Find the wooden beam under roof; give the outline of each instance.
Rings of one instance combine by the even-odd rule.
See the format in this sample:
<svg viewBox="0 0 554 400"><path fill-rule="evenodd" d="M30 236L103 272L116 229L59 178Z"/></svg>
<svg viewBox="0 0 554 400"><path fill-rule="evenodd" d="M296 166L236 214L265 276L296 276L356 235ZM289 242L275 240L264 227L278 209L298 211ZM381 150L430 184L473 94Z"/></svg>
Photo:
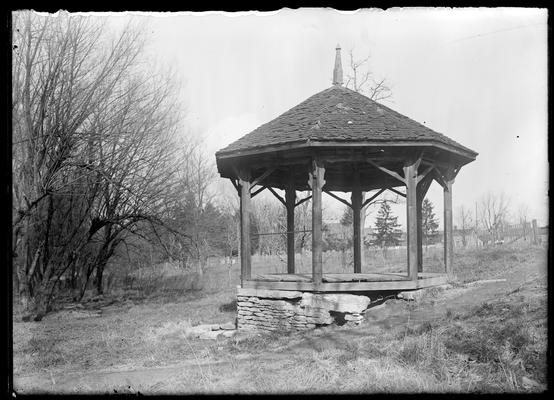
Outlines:
<svg viewBox="0 0 554 400"><path fill-rule="evenodd" d="M347 206L351 208L352 206L352 204L347 201L346 200L341 198L330 191L328 190L323 190L323 192L324 192L332 197L337 200L341 202Z"/></svg>

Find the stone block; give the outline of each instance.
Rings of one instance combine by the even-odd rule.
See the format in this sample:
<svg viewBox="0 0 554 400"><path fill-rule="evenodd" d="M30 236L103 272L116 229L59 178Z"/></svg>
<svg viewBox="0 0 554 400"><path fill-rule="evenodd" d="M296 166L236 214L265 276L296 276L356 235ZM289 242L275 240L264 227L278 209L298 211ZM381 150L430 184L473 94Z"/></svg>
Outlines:
<svg viewBox="0 0 554 400"><path fill-rule="evenodd" d="M226 322L228 323L220 324L220 329L225 330L235 330L235 324L232 322Z"/></svg>
<svg viewBox="0 0 554 400"><path fill-rule="evenodd" d="M237 309L240 310L253 311L260 309L257 307L241 305L238 305Z"/></svg>
<svg viewBox="0 0 554 400"><path fill-rule="evenodd" d="M355 313L361 313L367 308L371 300L366 296L347 294L320 294L304 293L300 302L300 307L304 307L319 308L331 311Z"/></svg>
<svg viewBox="0 0 554 400"><path fill-rule="evenodd" d="M399 292L397 295L398 298L410 301L416 301L420 299L424 296L425 292L422 288L419 290L407 291Z"/></svg>
<svg viewBox="0 0 554 400"><path fill-rule="evenodd" d="M363 320L363 316L359 314L345 314L344 317L345 320L348 321L359 321Z"/></svg>
<svg viewBox="0 0 554 400"><path fill-rule="evenodd" d="M202 332L198 337L201 339L215 340L218 336L222 335L222 332L224 331L217 330L215 331Z"/></svg>
<svg viewBox="0 0 554 400"><path fill-rule="evenodd" d="M273 309L277 311L284 310L295 310L295 305L290 303L290 302L282 300L267 300L261 299L258 304L265 307L265 308L269 308Z"/></svg>
<svg viewBox="0 0 554 400"><path fill-rule="evenodd" d="M219 327L219 325L209 324L205 324L203 325L199 325L192 327L186 328L184 331L184 335L187 337L194 337L194 338L198 337L202 334L209 332L211 332L214 327L220 328Z"/></svg>

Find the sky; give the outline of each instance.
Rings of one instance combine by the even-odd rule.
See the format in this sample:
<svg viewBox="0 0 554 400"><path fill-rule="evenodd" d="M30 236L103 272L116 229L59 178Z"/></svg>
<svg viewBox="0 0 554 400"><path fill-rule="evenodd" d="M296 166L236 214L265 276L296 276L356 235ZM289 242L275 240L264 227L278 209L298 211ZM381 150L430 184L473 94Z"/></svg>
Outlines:
<svg viewBox="0 0 554 400"><path fill-rule="evenodd" d="M215 162L215 152L318 92L331 86L336 43L342 46L342 64L346 71L350 48L359 59L370 56L368 67L375 77L385 77L392 89L392 98L382 103L478 152L477 160L462 168L456 179L453 192L454 225L458 208L463 205L471 210L485 193L504 193L510 200L511 209L516 212L522 203L527 205L530 219L536 218L541 226L548 222L547 93L547 10L506 8L452 9L415 8L380 10L376 9L342 12L330 9L304 9L257 13L139 13L132 16L148 31L146 53L154 64L170 68L182 83L181 95L188 128L201 139L206 153ZM435 214L442 216L442 188L434 182L427 196L435 206ZM340 215L343 205L328 197L324 199L324 217L330 220ZM393 208L404 225L406 211L403 204ZM217 187L230 193L234 190L229 183L218 183ZM126 21L130 14L110 14L119 22Z"/></svg>

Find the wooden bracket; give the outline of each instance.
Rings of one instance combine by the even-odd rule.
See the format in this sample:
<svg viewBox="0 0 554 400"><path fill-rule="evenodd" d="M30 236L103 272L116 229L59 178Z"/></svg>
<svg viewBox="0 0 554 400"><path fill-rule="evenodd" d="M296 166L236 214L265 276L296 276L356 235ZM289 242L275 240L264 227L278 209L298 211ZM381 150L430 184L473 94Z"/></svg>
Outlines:
<svg viewBox="0 0 554 400"><path fill-rule="evenodd" d="M370 159L369 158L365 160L375 167L400 181L405 184L406 182L404 178L397 173L379 165L374 162Z"/></svg>
<svg viewBox="0 0 554 400"><path fill-rule="evenodd" d="M312 195L307 196L306 198L302 199L295 203L295 207L296 207L311 199L312 197Z"/></svg>
<svg viewBox="0 0 554 400"><path fill-rule="evenodd" d="M331 192L327 190L322 190L326 193L337 200L352 208L352 204L336 195Z"/></svg>
<svg viewBox="0 0 554 400"><path fill-rule="evenodd" d="M272 187L267 187L267 189L283 204L286 208L286 201L278 194L275 191Z"/></svg>
<svg viewBox="0 0 554 400"><path fill-rule="evenodd" d="M399 191L393 188L387 188L387 190L389 190L405 198L406 198L406 194Z"/></svg>
<svg viewBox="0 0 554 400"><path fill-rule="evenodd" d="M457 175L461 168L461 166L456 166L448 169L446 176L450 182L451 181L453 184Z"/></svg>
<svg viewBox="0 0 554 400"><path fill-rule="evenodd" d="M239 194L240 196L240 190L239 185L237 181L237 179L231 178L230 179L230 180L233 185Z"/></svg>
<svg viewBox="0 0 554 400"><path fill-rule="evenodd" d="M375 194L369 198L364 201L362 205L362 208L366 207L369 203L381 194L386 190L386 188L382 188L384 189L381 189Z"/></svg>
<svg viewBox="0 0 554 400"><path fill-rule="evenodd" d="M423 156L425 151L425 148L423 148L420 152L420 153L416 160L415 165L415 171L417 172L418 169L423 160Z"/></svg>
<svg viewBox="0 0 554 400"><path fill-rule="evenodd" d="M460 169L459 165L456 167L450 166L445 168L447 169L444 171L438 170L440 169L436 167L434 168L436 172L435 177L438 178L437 180L441 186L446 187L446 183L449 182L453 184L455 180L455 178Z"/></svg>
<svg viewBox="0 0 554 400"><path fill-rule="evenodd" d="M404 167L404 171L406 171L406 167L413 166L413 170L417 180L418 171L419 167L423 161L422 156L423 152L422 151L418 157L419 158L410 158L406 160L405 159ZM406 179L408 177L404 176L405 180ZM406 184L406 181L403 182Z"/></svg>
<svg viewBox="0 0 554 400"><path fill-rule="evenodd" d="M253 198L254 197L268 187L262 186L262 187L251 193L251 198Z"/></svg>
<svg viewBox="0 0 554 400"><path fill-rule="evenodd" d="M257 178L255 179L251 182L251 186L253 186L257 185L264 179L272 173L275 169L276 168L269 168Z"/></svg>
<svg viewBox="0 0 554 400"><path fill-rule="evenodd" d="M424 201L423 200L431 184L433 179L431 175L427 175L427 176L418 181L417 188L417 196L418 202Z"/></svg>
<svg viewBox="0 0 554 400"><path fill-rule="evenodd" d="M435 168L435 165L433 164L429 166L422 174L418 175L417 179L417 183L418 183L423 179Z"/></svg>
<svg viewBox="0 0 554 400"><path fill-rule="evenodd" d="M443 188L447 187L447 185L446 181L447 181L442 174L438 169L439 168L434 167L434 174L435 179Z"/></svg>
<svg viewBox="0 0 554 400"><path fill-rule="evenodd" d="M238 180L242 180L248 182L250 182L251 177L251 173L249 169L241 167L239 168L235 168L233 167L234 170L236 175L238 178ZM250 187L252 186L251 184Z"/></svg>
<svg viewBox="0 0 554 400"><path fill-rule="evenodd" d="M324 177L325 173L325 169L322 165L321 166L319 161L315 160L313 160L313 164L312 162L313 167L312 171L309 172L308 187L309 186L311 190L313 190L312 183L312 182L314 178L320 182L321 182L320 187L323 188L325 184L326 183ZM314 177L313 172L314 170L318 170L318 174Z"/></svg>

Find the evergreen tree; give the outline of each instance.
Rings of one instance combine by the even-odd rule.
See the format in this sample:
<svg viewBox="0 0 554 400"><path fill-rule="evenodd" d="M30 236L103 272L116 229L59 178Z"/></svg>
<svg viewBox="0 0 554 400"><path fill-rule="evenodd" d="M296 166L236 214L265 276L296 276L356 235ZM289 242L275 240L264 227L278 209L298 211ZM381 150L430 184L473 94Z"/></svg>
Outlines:
<svg viewBox="0 0 554 400"><path fill-rule="evenodd" d="M374 238L369 244L383 248L391 246L395 246L400 243L401 231L398 229L400 225L397 220L398 217L394 216L390 207L387 201L383 201L376 217Z"/></svg>
<svg viewBox="0 0 554 400"><path fill-rule="evenodd" d="M353 222L353 211L351 207L345 206L343 214L340 221L341 225L346 226L352 226Z"/></svg>
<svg viewBox="0 0 554 400"><path fill-rule="evenodd" d="M422 227L423 239L426 246L435 242L437 238L438 234L438 223L435 215L433 211L433 205L428 199L424 199L422 206Z"/></svg>

